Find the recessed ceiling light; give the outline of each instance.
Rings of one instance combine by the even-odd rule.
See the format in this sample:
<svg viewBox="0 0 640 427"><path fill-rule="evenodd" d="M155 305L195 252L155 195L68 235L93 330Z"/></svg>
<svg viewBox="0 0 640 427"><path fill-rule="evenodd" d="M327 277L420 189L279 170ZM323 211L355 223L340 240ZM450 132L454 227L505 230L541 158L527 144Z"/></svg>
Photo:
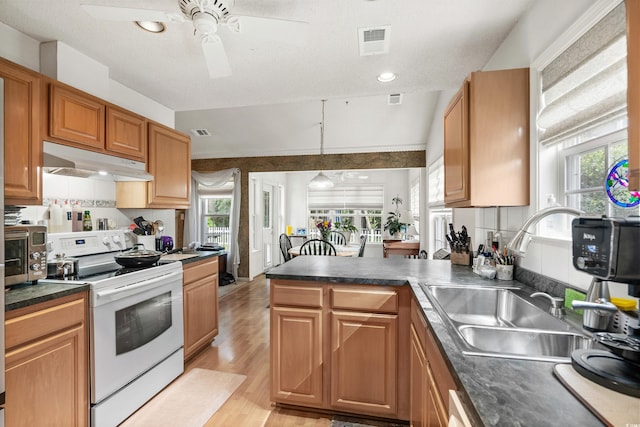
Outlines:
<svg viewBox="0 0 640 427"><path fill-rule="evenodd" d="M387 72L380 74L377 78L378 81L385 83L390 82L396 79L397 76L394 73L390 72Z"/></svg>
<svg viewBox="0 0 640 427"><path fill-rule="evenodd" d="M136 25L143 29L144 30L153 33L160 33L164 31L165 27L164 23L157 21L134 21Z"/></svg>

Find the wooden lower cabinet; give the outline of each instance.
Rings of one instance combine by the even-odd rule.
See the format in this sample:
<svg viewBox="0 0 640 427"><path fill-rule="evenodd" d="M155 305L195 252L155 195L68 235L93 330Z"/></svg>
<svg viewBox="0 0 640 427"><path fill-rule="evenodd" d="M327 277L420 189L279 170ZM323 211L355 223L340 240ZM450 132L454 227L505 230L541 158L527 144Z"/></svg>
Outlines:
<svg viewBox="0 0 640 427"><path fill-rule="evenodd" d="M185 264L183 268L184 273L183 286L184 336L184 355L186 361L199 351L209 345L218 334L219 330L218 323L218 262L217 257L191 263Z"/></svg>
<svg viewBox="0 0 640 427"><path fill-rule="evenodd" d="M429 382L426 357L424 348L417 334L415 326L412 323L411 328L410 377L410 425L414 427L426 427L428 424L427 401Z"/></svg>
<svg viewBox="0 0 640 427"><path fill-rule="evenodd" d="M271 361L272 365L271 380L271 393L274 400L297 405L321 407L323 403L323 392L322 317L322 310L291 307L274 307L271 314L271 328L272 332L271 349Z"/></svg>
<svg viewBox="0 0 640 427"><path fill-rule="evenodd" d="M325 283L271 279L271 397L274 402L355 414L405 420L409 419L409 353L401 350L409 344L409 311L410 289L402 286L390 287L371 285L340 285Z"/></svg>
<svg viewBox="0 0 640 427"><path fill-rule="evenodd" d="M5 366L6 393L5 422L6 426L74 426L83 427L89 424L88 354L87 341L88 336L87 317L87 292L82 292L52 301L17 310L7 312L5 324L6 339Z"/></svg>
<svg viewBox="0 0 640 427"><path fill-rule="evenodd" d="M331 315L332 366L331 371L331 407L356 413L375 413L382 416L395 417L397 410L398 315L342 312L333 311Z"/></svg>
<svg viewBox="0 0 640 427"><path fill-rule="evenodd" d="M457 387L431 332L416 302L412 299L411 306L411 339L410 350L411 354L410 373L411 381L410 392L411 414L410 425L416 427L444 427L448 426L449 402L449 389L457 390Z"/></svg>

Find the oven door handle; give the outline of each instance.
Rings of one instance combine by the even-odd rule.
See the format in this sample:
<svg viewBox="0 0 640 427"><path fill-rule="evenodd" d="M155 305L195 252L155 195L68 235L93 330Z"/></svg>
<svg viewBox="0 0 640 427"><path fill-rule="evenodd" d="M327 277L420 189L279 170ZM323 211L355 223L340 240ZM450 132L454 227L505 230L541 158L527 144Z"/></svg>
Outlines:
<svg viewBox="0 0 640 427"><path fill-rule="evenodd" d="M182 271L172 273L149 280L146 280L132 285L120 287L113 289L95 292L98 299L122 293L133 291L140 288L147 288L145 287L153 288L156 284L170 280L178 276L182 275Z"/></svg>

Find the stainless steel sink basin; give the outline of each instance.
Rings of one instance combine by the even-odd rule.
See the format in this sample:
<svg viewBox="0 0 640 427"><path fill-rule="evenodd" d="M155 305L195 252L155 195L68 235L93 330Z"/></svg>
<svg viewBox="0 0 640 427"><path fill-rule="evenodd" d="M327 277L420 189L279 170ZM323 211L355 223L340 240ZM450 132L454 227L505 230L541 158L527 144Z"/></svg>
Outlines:
<svg viewBox="0 0 640 427"><path fill-rule="evenodd" d="M573 351L579 349L590 348L592 344L591 339L585 336L569 332L549 331L514 328L501 328L466 325L458 328L459 333L468 346L463 352L469 354L515 358L524 358L534 360L538 360L564 362L568 361Z"/></svg>
<svg viewBox="0 0 640 427"><path fill-rule="evenodd" d="M427 290L445 315L455 322L461 324L465 324L489 326L515 327L558 330L567 330L568 326L563 322L537 307L514 293L518 288L508 287L481 287L438 285L429 285Z"/></svg>
<svg viewBox="0 0 640 427"><path fill-rule="evenodd" d="M591 338L576 332L569 324L555 317L527 300L529 294L516 287L445 285L431 285L421 284L426 294L447 325L463 353L473 355L558 362L569 362L573 350L592 347Z"/></svg>

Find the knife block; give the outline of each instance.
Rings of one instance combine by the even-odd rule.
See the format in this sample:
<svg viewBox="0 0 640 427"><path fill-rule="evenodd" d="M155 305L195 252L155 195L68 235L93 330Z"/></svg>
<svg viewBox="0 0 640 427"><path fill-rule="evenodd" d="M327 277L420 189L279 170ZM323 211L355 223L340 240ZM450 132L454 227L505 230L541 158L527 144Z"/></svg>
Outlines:
<svg viewBox="0 0 640 427"><path fill-rule="evenodd" d="M452 250L450 257L451 264L464 265L468 266L472 265L472 261L473 257L471 251L467 253L463 252L459 253ZM471 240L472 239L468 238L468 247L471 248Z"/></svg>

